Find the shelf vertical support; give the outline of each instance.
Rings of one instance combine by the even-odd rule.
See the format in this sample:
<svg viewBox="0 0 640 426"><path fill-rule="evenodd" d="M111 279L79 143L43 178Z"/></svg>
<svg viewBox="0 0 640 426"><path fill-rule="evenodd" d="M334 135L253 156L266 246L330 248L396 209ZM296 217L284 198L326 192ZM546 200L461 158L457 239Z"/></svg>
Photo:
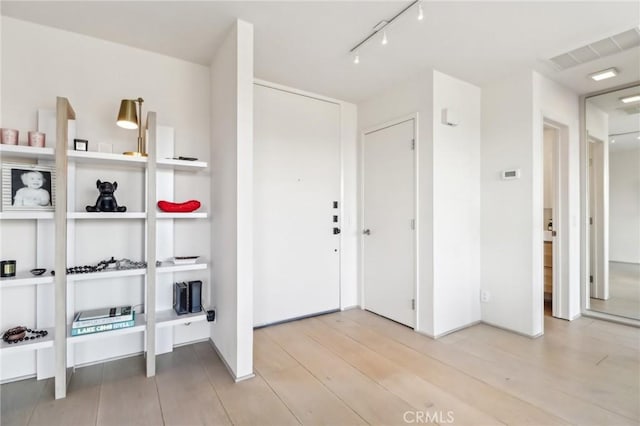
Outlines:
<svg viewBox="0 0 640 426"><path fill-rule="evenodd" d="M147 116L147 127L148 131L147 148L148 157L147 170L147 199L146 203L147 219L146 243L147 261L147 276L145 314L146 312L146 371L147 377L155 376L156 370L156 280L157 271L156 267L157 253L156 243L157 237L156 223L157 215L156 203L157 193L156 186L157 177L156 173L157 151L157 137L156 116L156 112L149 112Z"/></svg>
<svg viewBox="0 0 640 426"><path fill-rule="evenodd" d="M67 331L66 327L67 305L67 288L66 277L67 255L67 222L66 218L67 202L67 168L68 120L75 119L75 113L67 98L57 97L56 106L56 140L55 155L56 173L54 218L55 226L55 255L54 268L56 272L54 284L55 288L55 321L54 342L55 364L55 399L66 398L67 378Z"/></svg>

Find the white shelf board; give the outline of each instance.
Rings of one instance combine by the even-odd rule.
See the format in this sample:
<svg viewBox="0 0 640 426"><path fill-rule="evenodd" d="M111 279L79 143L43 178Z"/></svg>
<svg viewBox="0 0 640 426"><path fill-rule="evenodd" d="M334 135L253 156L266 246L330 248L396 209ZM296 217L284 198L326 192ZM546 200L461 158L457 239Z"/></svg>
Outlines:
<svg viewBox="0 0 640 426"><path fill-rule="evenodd" d="M198 262L191 264L177 264L177 265L170 261L162 262L161 266L157 268L157 273L169 273L185 271L204 270L208 267L207 263L198 263Z"/></svg>
<svg viewBox="0 0 640 426"><path fill-rule="evenodd" d="M4 212L0 212L0 220L29 220L33 219L54 220L54 211L6 211Z"/></svg>
<svg viewBox="0 0 640 426"><path fill-rule="evenodd" d="M67 274L67 281L78 281L93 280L115 278L127 277L134 276L141 276L146 274L146 268L141 268L137 269L108 270L97 272L85 273Z"/></svg>
<svg viewBox="0 0 640 426"><path fill-rule="evenodd" d="M119 336L135 333L144 332L146 328L146 322L144 319L142 313L139 318L136 313L135 325L132 327L121 329L108 331L76 336L71 336L71 325L67 325L67 339L69 343L77 343Z"/></svg>
<svg viewBox="0 0 640 426"><path fill-rule="evenodd" d="M148 161L147 157L135 156L130 156L121 154L107 153L92 151L83 151L67 150L68 161L78 163L105 164L118 165L122 165L134 167L146 167Z"/></svg>
<svg viewBox="0 0 640 426"><path fill-rule="evenodd" d="M201 321L206 320L206 312L202 311L197 313L191 313L179 315L172 309L167 310L159 311L156 312L156 326L159 328L172 326Z"/></svg>
<svg viewBox="0 0 640 426"><path fill-rule="evenodd" d="M183 170L187 171L190 170L194 171L206 169L208 166L207 162L201 161L192 161L172 159L158 159L156 163L158 167L167 168L171 168L177 170Z"/></svg>
<svg viewBox="0 0 640 426"><path fill-rule="evenodd" d="M206 219L208 216L207 212L189 212L185 213L167 212L158 212L156 215L157 219Z"/></svg>
<svg viewBox="0 0 640 426"><path fill-rule="evenodd" d="M55 278L51 275L48 269L43 275L39 276L35 276L28 272L18 274L14 277L0 278L0 288L16 287L21 286L45 285L49 284L53 284Z"/></svg>
<svg viewBox="0 0 640 426"><path fill-rule="evenodd" d="M10 344L3 341L5 340L0 340L0 353L3 355L30 350L33 350L46 348L53 347L54 339L54 328L44 328L48 331L48 335L43 337L27 341L16 343Z"/></svg>
<svg viewBox="0 0 640 426"><path fill-rule="evenodd" d="M67 212L67 219L83 219L94 220L115 219L146 219L146 212L81 212Z"/></svg>
<svg viewBox="0 0 640 426"><path fill-rule="evenodd" d="M39 159L42 160L54 160L55 153L53 148L47 147L42 148L20 145L14 145L0 144L0 154L3 158L7 157Z"/></svg>

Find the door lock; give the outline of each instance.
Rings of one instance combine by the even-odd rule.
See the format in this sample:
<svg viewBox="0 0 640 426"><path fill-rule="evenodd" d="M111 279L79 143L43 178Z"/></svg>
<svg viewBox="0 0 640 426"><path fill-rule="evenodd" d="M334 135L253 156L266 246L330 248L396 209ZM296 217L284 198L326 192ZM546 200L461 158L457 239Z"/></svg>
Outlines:
<svg viewBox="0 0 640 426"><path fill-rule="evenodd" d="M370 235L371 233L370 229L365 229L364 231L363 229L363 234L366 235Z"/></svg>

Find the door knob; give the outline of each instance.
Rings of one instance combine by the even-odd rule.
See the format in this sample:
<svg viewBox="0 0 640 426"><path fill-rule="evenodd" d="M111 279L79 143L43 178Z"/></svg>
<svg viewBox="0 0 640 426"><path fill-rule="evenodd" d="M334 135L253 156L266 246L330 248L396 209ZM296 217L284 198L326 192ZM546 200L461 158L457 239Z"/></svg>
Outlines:
<svg viewBox="0 0 640 426"><path fill-rule="evenodd" d="M363 229L363 234L366 235L370 235L371 233L370 229L365 229L364 231Z"/></svg>

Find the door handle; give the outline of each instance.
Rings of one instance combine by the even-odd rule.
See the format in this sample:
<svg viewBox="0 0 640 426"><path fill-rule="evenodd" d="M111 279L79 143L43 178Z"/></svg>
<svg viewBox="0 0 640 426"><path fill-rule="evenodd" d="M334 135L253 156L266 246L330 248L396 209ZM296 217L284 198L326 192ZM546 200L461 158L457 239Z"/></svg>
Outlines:
<svg viewBox="0 0 640 426"><path fill-rule="evenodd" d="M371 233L370 229L365 229L364 231L363 229L363 234L366 235L370 235Z"/></svg>
<svg viewBox="0 0 640 426"><path fill-rule="evenodd" d="M341 231L340 228L334 227L333 230L333 234L335 235L340 234Z"/></svg>

